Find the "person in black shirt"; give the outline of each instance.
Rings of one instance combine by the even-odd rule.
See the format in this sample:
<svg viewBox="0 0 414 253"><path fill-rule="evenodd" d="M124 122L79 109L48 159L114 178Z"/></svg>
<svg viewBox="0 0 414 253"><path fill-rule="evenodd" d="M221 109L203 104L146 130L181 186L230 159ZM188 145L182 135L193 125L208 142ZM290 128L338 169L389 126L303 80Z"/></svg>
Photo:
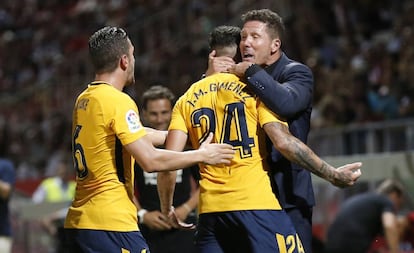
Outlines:
<svg viewBox="0 0 414 253"><path fill-rule="evenodd" d="M160 203L157 188L157 173L148 173L144 171L136 163L135 168L136 175L135 180L136 189L138 194L138 210L139 226L143 235L147 242L152 253L191 253L196 251L193 243L194 231L189 231L173 229L164 216L160 211ZM142 99L143 107L143 121L146 126L159 130L167 130L170 121L175 98L172 92L166 87L157 85L152 87L143 93ZM198 181L199 177L197 165L196 167L177 171L177 174L174 199L175 213L180 219L189 223L196 224L197 218L195 210L198 203Z"/></svg>
<svg viewBox="0 0 414 253"><path fill-rule="evenodd" d="M389 249L388 253L395 253L399 252L399 241L400 243L398 223L396 214L403 203L403 188L401 184L395 180L387 179L380 184L375 192L370 192L356 195L346 200L341 206L333 222L328 228L325 245L325 253L366 253L376 237L383 234Z"/></svg>

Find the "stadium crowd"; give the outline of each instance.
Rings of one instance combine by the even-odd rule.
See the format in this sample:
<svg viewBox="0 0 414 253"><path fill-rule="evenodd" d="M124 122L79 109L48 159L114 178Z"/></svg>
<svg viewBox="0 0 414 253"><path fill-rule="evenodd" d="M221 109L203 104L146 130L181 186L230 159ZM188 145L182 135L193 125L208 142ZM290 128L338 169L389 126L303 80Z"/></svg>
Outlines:
<svg viewBox="0 0 414 253"><path fill-rule="evenodd" d="M71 111L76 96L85 86L93 73L87 61L87 37L98 28L108 24L126 28L135 45L136 69L136 86L128 92L140 103L136 98L151 85L160 84L168 86L179 96L187 89L188 85L199 79L207 67L208 35L214 26L225 24L240 25L239 15L246 10L257 8L270 8L280 13L288 30L283 47L290 57L306 64L313 69L315 80L315 90L312 128L321 128L356 123L414 117L414 30L414 2L407 0L357 0L353 1L335 0L280 1L250 0L221 1L215 0L81 0L1 0L0 5L0 156L11 158L16 165L18 179L37 178L53 174L51 170L61 154L70 151Z"/></svg>

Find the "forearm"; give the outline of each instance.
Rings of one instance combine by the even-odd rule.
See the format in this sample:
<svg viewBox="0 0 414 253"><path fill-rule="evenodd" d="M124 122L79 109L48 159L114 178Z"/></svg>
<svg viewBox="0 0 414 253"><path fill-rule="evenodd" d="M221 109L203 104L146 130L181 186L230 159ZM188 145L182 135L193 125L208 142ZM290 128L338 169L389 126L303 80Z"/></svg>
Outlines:
<svg viewBox="0 0 414 253"><path fill-rule="evenodd" d="M211 143L214 134L210 133L205 141L200 145L199 149L190 151L180 152L173 151L162 149L158 149L153 146L148 136L144 136L131 143L127 144L124 146L128 153L132 155L136 161L145 172L153 172L168 171L191 167L191 166L199 163L216 164L229 164L234 155L234 151L232 146L228 144ZM184 147L185 143L180 144Z"/></svg>
<svg viewBox="0 0 414 253"><path fill-rule="evenodd" d="M387 240L388 247L389 249L389 253L398 253L399 251L399 242L398 231L393 229L391 231L387 231L385 232Z"/></svg>
<svg viewBox="0 0 414 253"><path fill-rule="evenodd" d="M199 163L203 162L205 156L202 151L198 150L194 150L182 152L179 152L161 149L157 149L155 148L153 152L150 152L145 160L143 165L144 170L148 172L154 172L171 171L183 168L186 168ZM143 159L138 158L138 163Z"/></svg>
<svg viewBox="0 0 414 253"><path fill-rule="evenodd" d="M157 180L157 185L160 202L161 212L166 215L168 215L170 208L173 204L173 197L175 188L176 178L176 172L174 171L172 172L162 172L158 173Z"/></svg>
<svg viewBox="0 0 414 253"><path fill-rule="evenodd" d="M387 212L382 214L382 220L384 231L384 233L390 253L398 253L399 251L399 243L400 239L399 235L399 231L397 223L397 217L391 212Z"/></svg>
<svg viewBox="0 0 414 253"><path fill-rule="evenodd" d="M136 161L144 171L149 172L169 171L187 167L198 163L204 161L203 158L209 155L203 150L195 150L183 152L178 152L162 149L155 148L152 144L151 140L148 136L144 136L136 141L129 144L125 145L126 150L133 156Z"/></svg>
<svg viewBox="0 0 414 253"><path fill-rule="evenodd" d="M185 208L188 209L189 212L193 210L197 207L199 199L199 194L200 190L198 188L185 203L182 204L186 206Z"/></svg>
<svg viewBox="0 0 414 253"><path fill-rule="evenodd" d="M282 124L273 123L269 123L264 126L264 129L271 140L276 149L286 158L292 162L296 163L301 166L318 176L329 181L330 182L335 182L337 175L335 168L330 165L317 156L311 149L298 139L290 134L288 131L287 126L283 126Z"/></svg>
<svg viewBox="0 0 414 253"><path fill-rule="evenodd" d="M154 146L161 146L165 144L166 138L168 131L164 131L153 129L154 128L145 127L145 129L147 133L148 138L149 138Z"/></svg>

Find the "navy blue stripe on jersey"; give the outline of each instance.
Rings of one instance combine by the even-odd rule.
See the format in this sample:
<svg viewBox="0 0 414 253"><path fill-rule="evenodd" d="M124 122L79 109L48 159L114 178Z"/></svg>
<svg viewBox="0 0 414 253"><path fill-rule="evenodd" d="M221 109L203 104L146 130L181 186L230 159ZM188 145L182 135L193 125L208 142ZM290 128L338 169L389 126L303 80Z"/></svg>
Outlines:
<svg viewBox="0 0 414 253"><path fill-rule="evenodd" d="M120 182L125 183L124 169L123 156L123 147L121 141L117 138L116 137L115 150L115 159L117 172L118 178Z"/></svg>

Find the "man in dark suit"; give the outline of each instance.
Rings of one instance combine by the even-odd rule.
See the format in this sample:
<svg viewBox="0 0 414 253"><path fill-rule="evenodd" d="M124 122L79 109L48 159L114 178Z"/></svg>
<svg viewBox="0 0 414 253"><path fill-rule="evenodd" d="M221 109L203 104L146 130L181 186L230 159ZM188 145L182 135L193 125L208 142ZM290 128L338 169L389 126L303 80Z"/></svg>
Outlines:
<svg viewBox="0 0 414 253"><path fill-rule="evenodd" d="M284 25L281 17L276 13L268 9L249 11L242 15L243 27L241 33L240 49L242 57L242 62L235 64L232 59L224 57L215 57L214 50L209 57L209 68L206 73L208 75L215 72L228 71L244 78L249 87L253 90L266 105L271 110L288 122L290 132L297 138L306 143L310 127L310 118L312 109L313 77L311 70L305 65L288 58L281 48ZM274 189L282 206L291 218L300 237L306 252L312 252L312 209L315 203L313 188L309 171L283 157L277 150L269 145L272 149L271 156L272 173L275 185Z"/></svg>

